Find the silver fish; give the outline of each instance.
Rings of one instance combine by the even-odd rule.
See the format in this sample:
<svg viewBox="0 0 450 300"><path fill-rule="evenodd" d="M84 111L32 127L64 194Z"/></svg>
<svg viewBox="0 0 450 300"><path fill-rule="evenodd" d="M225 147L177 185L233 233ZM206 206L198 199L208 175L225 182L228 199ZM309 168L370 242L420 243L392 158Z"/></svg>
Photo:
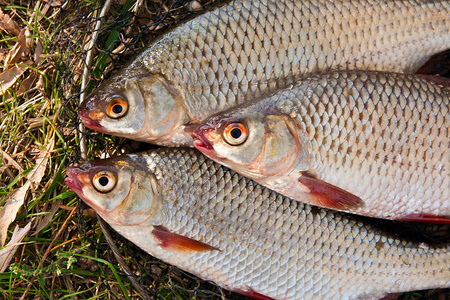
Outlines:
<svg viewBox="0 0 450 300"><path fill-rule="evenodd" d="M73 190L119 233L150 254L205 279L212 280L224 288L261 299L359 299L380 298L387 293L450 286L450 245L434 246L409 242L388 234L351 216L307 205L282 196L208 159L193 149L160 149L145 153L125 155L114 159L94 161L67 169L66 183Z"/></svg>
<svg viewBox="0 0 450 300"><path fill-rule="evenodd" d="M219 162L267 187L294 199L325 207L373 217L446 223L450 223L450 110L450 80L441 78L440 83L447 83L447 88L430 81L416 76L381 72L337 71L330 74L315 76L300 82L292 88L283 90L273 95L210 117L200 124L194 134L196 138L194 145L207 156Z"/></svg>
<svg viewBox="0 0 450 300"><path fill-rule="evenodd" d="M379 70L410 73L418 69L431 55L450 48L450 0L413 0L403 1L381 0L340 1L328 0L235 0L191 20L169 32L154 42L133 62L101 85L79 109L79 115L86 126L99 131L132 139L163 145L181 145L192 146L191 132L185 132L185 126L197 123L212 114L289 85L300 79L310 75L338 69Z"/></svg>

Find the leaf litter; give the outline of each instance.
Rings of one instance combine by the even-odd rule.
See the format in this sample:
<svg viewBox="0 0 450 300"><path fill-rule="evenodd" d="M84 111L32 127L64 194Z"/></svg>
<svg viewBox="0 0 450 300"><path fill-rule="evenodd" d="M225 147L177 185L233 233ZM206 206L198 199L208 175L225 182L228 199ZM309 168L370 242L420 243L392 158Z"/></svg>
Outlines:
<svg viewBox="0 0 450 300"><path fill-rule="evenodd" d="M24 55L28 52L28 48L26 43L25 30L26 29L22 29L18 36L17 42L14 47L10 50L6 56L4 63L5 69L0 75L0 95L3 95L7 89L11 88L16 82L19 78L33 63L30 59L22 63L19 62L23 60Z"/></svg>
<svg viewBox="0 0 450 300"><path fill-rule="evenodd" d="M26 176L27 180L25 184L19 188L14 190L6 196L6 203L4 207L0 211L0 247L2 247L6 241L8 226L14 221L19 210L23 206L25 197L30 187L34 187L39 184L43 177L46 169L50 154L53 149L54 143L53 137L46 146L44 150L43 148L36 161L36 164L30 172Z"/></svg>
<svg viewBox="0 0 450 300"><path fill-rule="evenodd" d="M17 64L11 68L6 70L1 73L0 74L0 96L4 94L8 89L12 87L23 73L31 66L32 62L29 60L22 64Z"/></svg>
<svg viewBox="0 0 450 300"><path fill-rule="evenodd" d="M22 173L24 171L22 167L6 152L1 149L0 150L0 151L2 158L6 159L8 162L6 166L3 167L10 165L14 167L20 172ZM1 167L0 169L1 171ZM2 161L3 163L3 160Z"/></svg>
<svg viewBox="0 0 450 300"><path fill-rule="evenodd" d="M0 8L0 28L1 30L5 30L16 36L19 35L20 32L20 28L17 22L12 19L11 18L8 14L4 14L2 10Z"/></svg>
<svg viewBox="0 0 450 300"><path fill-rule="evenodd" d="M4 248L0 250L0 273L5 271L19 246L24 237L26 236L29 231L31 227L31 222L29 222L25 227L21 228L20 229L18 225L17 224L13 232L11 239L8 244Z"/></svg>
<svg viewBox="0 0 450 300"><path fill-rule="evenodd" d="M8 53L5 59L4 65L7 67L11 65L15 64L21 60L22 56L26 54L28 52L28 48L26 42L25 31L27 30L23 29L22 29L19 34L17 39L17 43L14 46Z"/></svg>

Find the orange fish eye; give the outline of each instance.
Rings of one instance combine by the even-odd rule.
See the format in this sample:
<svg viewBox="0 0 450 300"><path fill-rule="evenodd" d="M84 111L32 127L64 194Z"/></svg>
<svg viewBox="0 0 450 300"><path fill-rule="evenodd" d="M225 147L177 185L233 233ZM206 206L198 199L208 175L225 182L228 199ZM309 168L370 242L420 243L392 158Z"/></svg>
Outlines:
<svg viewBox="0 0 450 300"><path fill-rule="evenodd" d="M223 137L225 141L229 144L234 146L242 144L246 140L248 135L248 131L244 124L238 123L233 123L226 126L223 132Z"/></svg>
<svg viewBox="0 0 450 300"><path fill-rule="evenodd" d="M106 193L109 192L115 187L116 183L116 178L114 174L112 172L108 171L101 171L97 173L93 177L92 181L94 188L98 191L102 193Z"/></svg>
<svg viewBox="0 0 450 300"><path fill-rule="evenodd" d="M117 119L122 117L127 113L128 107L128 103L125 99L120 96L114 96L112 100L109 103L107 109L107 115L113 119Z"/></svg>

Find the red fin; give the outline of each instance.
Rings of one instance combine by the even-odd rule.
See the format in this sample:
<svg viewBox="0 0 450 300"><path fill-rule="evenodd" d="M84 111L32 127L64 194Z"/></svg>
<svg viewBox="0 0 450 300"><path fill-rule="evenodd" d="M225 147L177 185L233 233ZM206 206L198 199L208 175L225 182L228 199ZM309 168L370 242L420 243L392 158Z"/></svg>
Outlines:
<svg viewBox="0 0 450 300"><path fill-rule="evenodd" d="M342 189L319 179L312 177L305 171L302 176L297 179L311 191L309 195L313 197L313 200L311 204L321 206L326 208L344 210L354 209L365 205L362 199Z"/></svg>
<svg viewBox="0 0 450 300"><path fill-rule="evenodd" d="M450 216L446 217L444 216L440 216L429 214L411 214L400 217L396 219L401 221L422 222L429 223L444 224L450 224Z"/></svg>
<svg viewBox="0 0 450 300"><path fill-rule="evenodd" d="M185 252L194 251L201 251L220 250L216 248L202 242L180 235L171 232L163 226L154 226L152 233L160 242L160 246L168 250L172 250Z"/></svg>
<svg viewBox="0 0 450 300"><path fill-rule="evenodd" d="M247 288L247 291L237 290L235 290L233 291L242 295L250 297L254 299L261 300L274 300L273 298L266 296L256 292L251 288Z"/></svg>

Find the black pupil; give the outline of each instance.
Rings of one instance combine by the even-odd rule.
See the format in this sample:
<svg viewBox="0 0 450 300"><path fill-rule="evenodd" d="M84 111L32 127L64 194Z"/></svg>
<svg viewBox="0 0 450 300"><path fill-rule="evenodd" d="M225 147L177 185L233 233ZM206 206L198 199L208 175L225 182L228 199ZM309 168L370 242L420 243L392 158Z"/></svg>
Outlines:
<svg viewBox="0 0 450 300"><path fill-rule="evenodd" d="M121 105L117 104L113 106L112 110L115 114L119 114L121 113L123 109Z"/></svg>
<svg viewBox="0 0 450 300"><path fill-rule="evenodd" d="M240 137L242 133L241 130L242 129L237 128L233 128L230 133L231 136L236 139Z"/></svg>
<svg viewBox="0 0 450 300"><path fill-rule="evenodd" d="M103 176L99 178L99 184L103 186L106 186L108 184L109 180L106 176Z"/></svg>

